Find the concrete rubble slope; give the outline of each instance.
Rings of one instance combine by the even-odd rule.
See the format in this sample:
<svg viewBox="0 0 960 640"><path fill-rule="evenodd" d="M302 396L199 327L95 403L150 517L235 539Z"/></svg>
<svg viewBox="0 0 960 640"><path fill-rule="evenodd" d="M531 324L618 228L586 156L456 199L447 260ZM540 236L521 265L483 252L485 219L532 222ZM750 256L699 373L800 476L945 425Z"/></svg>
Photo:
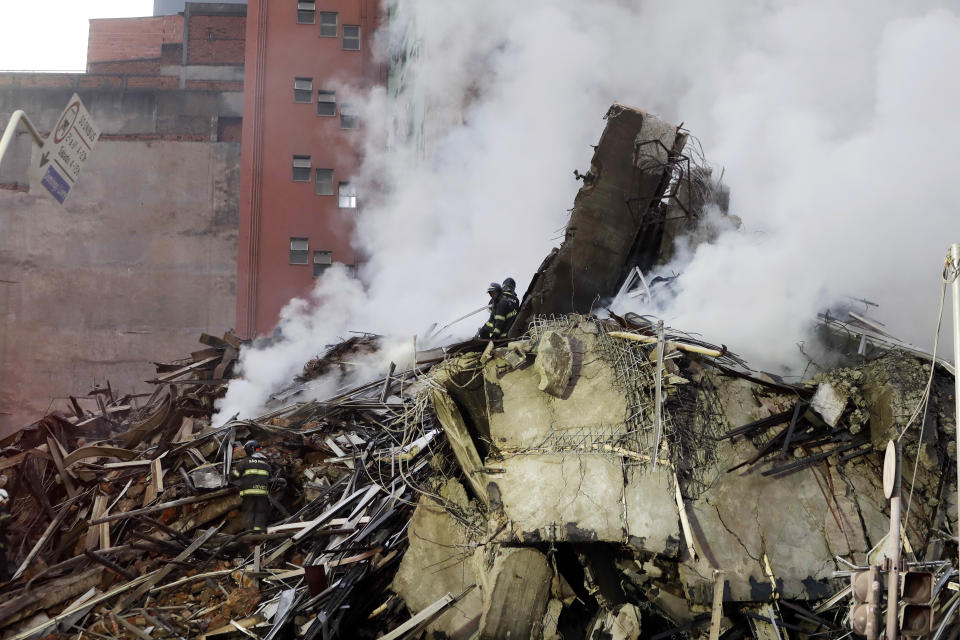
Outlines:
<svg viewBox="0 0 960 640"><path fill-rule="evenodd" d="M797 384L752 369L731 351L644 316L597 313L592 301L611 295L633 271L663 261L669 235L691 229L700 210L724 191L682 154L686 133L625 105L614 105L563 243L535 277L511 340L462 342L422 353L411 369L396 368L319 401L304 396L317 376L344 382L342 362L377 349L376 338L353 339L321 349L289 387L275 394L267 414L211 427L213 402L224 393L243 345L234 335L201 336L202 347L182 360L158 364L152 395L134 397L108 387L72 397L73 414L46 416L1 442L0 480L11 494L14 579L0 585L1 638L403 638L616 640L843 638L849 633L849 573L884 560L890 510L880 484L886 442L898 438L903 462L903 556L908 566L932 570L938 587L932 600L936 625L954 626L956 532L956 455L952 373L915 352L874 343L866 356L837 350L835 366ZM236 488L226 483L249 437L260 440L274 469L267 533L245 532ZM646 203L641 217L624 214L624 202Z"/></svg>

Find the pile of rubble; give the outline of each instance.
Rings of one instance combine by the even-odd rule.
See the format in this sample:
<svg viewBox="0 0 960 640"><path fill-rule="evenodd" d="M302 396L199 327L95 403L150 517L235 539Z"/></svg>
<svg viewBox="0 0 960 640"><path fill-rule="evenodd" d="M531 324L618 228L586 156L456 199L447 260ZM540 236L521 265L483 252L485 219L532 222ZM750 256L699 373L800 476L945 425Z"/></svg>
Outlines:
<svg viewBox="0 0 960 640"><path fill-rule="evenodd" d="M112 399L111 390L94 390L99 409L91 415L80 407L90 399L74 398L77 416L49 416L3 441L2 481L12 498L14 557L22 559L12 582L0 586L0 626L6 638L62 637L149 637L216 638L251 634L247 629L270 628L259 637L290 637L290 627L298 629L297 637L327 638L361 626L371 630L357 637L374 637L378 622L365 619L380 604L382 620L393 620L399 603L383 594L402 556L415 488L431 468L442 469L442 460L420 454L438 432L418 441L404 441L405 425L415 419L429 427L422 405L407 405L410 374L400 374L351 391L325 403L294 404L257 419L210 428L213 399L224 391L240 343L229 333L221 340L204 335L203 342L212 346L183 361L158 365L157 391L138 407L135 398ZM243 449L237 445L250 436L260 440L273 468L271 525L265 534L246 532L238 512L242 498L226 480Z"/></svg>
<svg viewBox="0 0 960 640"><path fill-rule="evenodd" d="M273 396L267 415L210 426L214 400L224 393L242 345L233 335L202 338L205 349L180 362L159 365L152 396L115 398L111 387L74 400L76 416L50 416L4 440L0 467L13 500L16 578L0 587L0 630L5 638L470 638L491 639L842 638L849 635L850 574L883 560L891 516L880 481L887 442L894 439L903 458L902 547L906 565L932 571L936 638L957 638L956 458L952 369L917 350L867 335L869 318L843 324L839 342L861 347L835 351L842 364L796 384L750 368L732 352L636 314L594 313L595 300L612 297L654 264L707 203L722 204L724 191L682 154L687 134L641 112L616 104L576 202L564 245L550 256L532 280L509 340L464 342L418 353L410 370L385 369L384 376L321 400L309 399L314 378L341 374L340 363L376 349L376 337L351 338L309 361L291 387ZM226 482L247 438L258 439L274 467L268 532L244 532L237 490Z"/></svg>

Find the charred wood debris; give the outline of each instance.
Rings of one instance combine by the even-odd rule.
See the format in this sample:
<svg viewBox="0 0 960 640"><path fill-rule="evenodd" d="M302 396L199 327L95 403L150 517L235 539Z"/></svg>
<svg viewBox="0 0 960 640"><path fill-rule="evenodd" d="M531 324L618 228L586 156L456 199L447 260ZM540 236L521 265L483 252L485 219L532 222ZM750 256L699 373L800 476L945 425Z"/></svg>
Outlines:
<svg viewBox="0 0 960 640"><path fill-rule="evenodd" d="M110 385L71 399L73 413L51 414L0 441L0 481L12 497L8 555L14 579L0 585L1 638L380 638L721 639L843 638L849 635L850 573L879 561L889 516L879 483L886 441L897 437L904 462L904 549L907 565L929 567L936 577L934 638L957 639L956 498L952 369L878 331L863 314L821 318L824 342L838 363L799 383L751 369L731 351L633 313L592 315L594 298L614 295L626 275L665 260L670 238L696 225L695 213L723 189L683 151L688 134L635 109L615 104L577 200L565 241L535 274L511 338L494 342L466 341L419 353L407 371L390 366L382 376L320 400L308 399L314 378L342 375L349 357L376 351L378 338L364 334L324 348L259 417L211 425L215 401L224 395L245 343L232 334L200 336L201 347L187 358L158 365L150 395L122 395ZM226 481L248 438L257 438L274 469L268 532L245 532L238 491ZM591 263L593 250L609 272L575 275L568 262ZM598 215L612 224L590 225Z"/></svg>

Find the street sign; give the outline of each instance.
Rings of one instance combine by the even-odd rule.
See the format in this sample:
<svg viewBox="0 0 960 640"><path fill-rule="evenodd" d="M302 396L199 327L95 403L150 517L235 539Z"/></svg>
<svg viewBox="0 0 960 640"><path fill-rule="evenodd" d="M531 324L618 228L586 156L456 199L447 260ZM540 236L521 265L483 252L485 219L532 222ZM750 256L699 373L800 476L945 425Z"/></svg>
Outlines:
<svg viewBox="0 0 960 640"><path fill-rule="evenodd" d="M100 135L100 131L84 106L78 95L74 94L59 118L54 129L47 138L37 158L41 185L62 205L77 180L81 171Z"/></svg>
<svg viewBox="0 0 960 640"><path fill-rule="evenodd" d="M892 498L897 488L898 463L896 445L892 440L888 442L886 450L882 477L884 494L887 499Z"/></svg>

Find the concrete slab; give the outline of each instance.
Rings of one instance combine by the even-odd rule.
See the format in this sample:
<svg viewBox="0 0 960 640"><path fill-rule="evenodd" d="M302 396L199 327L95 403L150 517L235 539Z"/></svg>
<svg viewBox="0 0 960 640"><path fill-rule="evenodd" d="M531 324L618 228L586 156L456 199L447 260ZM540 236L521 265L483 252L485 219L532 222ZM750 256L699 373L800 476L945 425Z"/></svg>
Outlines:
<svg viewBox="0 0 960 640"><path fill-rule="evenodd" d="M544 540L559 540L585 542L605 540L610 541L622 541L624 537L622 500L623 486L622 468L618 462L601 455L566 454L562 455L525 455L513 457L499 464L506 471L494 480L500 492L505 517L512 522L513 531L503 533L529 543Z"/></svg>
<svg viewBox="0 0 960 640"><path fill-rule="evenodd" d="M568 340L577 366L573 369L571 387L559 398L540 391L540 378L535 368L511 370L508 362L498 355L499 349L484 368L491 440L500 449L539 446L552 431L580 430L618 425L623 423L627 416L627 400L623 390L616 385L615 375L611 366L599 358L583 359L581 354L592 351L597 335L575 329L564 333Z"/></svg>
<svg viewBox="0 0 960 640"><path fill-rule="evenodd" d="M735 600L767 600L772 590L762 560L764 554L768 555L782 598L817 598L830 591L825 582L836 568L825 535L825 517L830 517L828 505L811 470L804 470L781 479L772 479L753 472L723 474L692 506L690 513L691 524L702 556L695 573L706 578L714 568L726 571L731 598ZM756 450L747 442L735 444L725 443L717 454L720 460L730 461L746 459Z"/></svg>
<svg viewBox="0 0 960 640"><path fill-rule="evenodd" d="M481 640L499 640L505 638L524 640L540 637L548 601L553 573L545 555L532 548L503 548L497 553L489 580L490 588L486 591L483 604L484 612L481 619L479 636Z"/></svg>
<svg viewBox="0 0 960 640"><path fill-rule="evenodd" d="M469 545L471 541L467 530L445 511L424 496L413 513L408 532L410 544L404 556L391 587L404 601L409 609L415 613L428 606L447 593L457 594L478 581ZM457 605L446 612L430 625L428 629L450 635L481 614L482 596L479 590L473 589Z"/></svg>

